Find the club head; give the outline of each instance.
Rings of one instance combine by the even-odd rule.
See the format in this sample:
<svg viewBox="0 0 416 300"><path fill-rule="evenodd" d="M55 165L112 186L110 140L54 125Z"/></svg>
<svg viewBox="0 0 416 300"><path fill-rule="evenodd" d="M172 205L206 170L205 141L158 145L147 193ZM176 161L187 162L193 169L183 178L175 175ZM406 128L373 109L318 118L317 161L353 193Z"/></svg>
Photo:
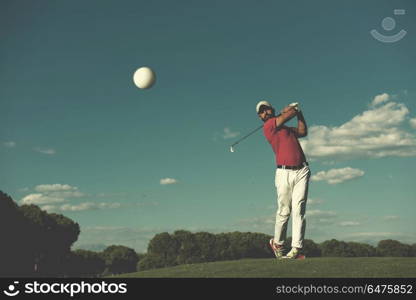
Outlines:
<svg viewBox="0 0 416 300"><path fill-rule="evenodd" d="M232 145L230 148L230 152L232 152L233 154L234 150L233 146Z"/></svg>

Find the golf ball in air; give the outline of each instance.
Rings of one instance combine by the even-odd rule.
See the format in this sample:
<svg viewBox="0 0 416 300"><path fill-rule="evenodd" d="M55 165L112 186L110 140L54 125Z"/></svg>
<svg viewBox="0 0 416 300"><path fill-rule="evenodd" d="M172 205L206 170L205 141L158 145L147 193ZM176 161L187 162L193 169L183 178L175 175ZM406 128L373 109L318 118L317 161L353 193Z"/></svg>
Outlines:
<svg viewBox="0 0 416 300"><path fill-rule="evenodd" d="M155 81L155 74L151 68L147 67L142 67L138 69L137 69L133 76L133 80L136 86L142 89L146 89L151 88Z"/></svg>

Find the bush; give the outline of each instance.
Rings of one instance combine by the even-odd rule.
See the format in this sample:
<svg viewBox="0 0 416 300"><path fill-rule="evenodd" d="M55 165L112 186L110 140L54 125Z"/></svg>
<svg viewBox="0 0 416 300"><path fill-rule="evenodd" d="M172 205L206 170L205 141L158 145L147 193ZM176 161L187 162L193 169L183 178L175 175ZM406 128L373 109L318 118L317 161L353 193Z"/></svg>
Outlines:
<svg viewBox="0 0 416 300"><path fill-rule="evenodd" d="M100 275L104 272L105 268L105 262L100 253L95 252L86 250L79 249L72 252L69 256L68 263L68 268L67 266L68 273L67 275L75 277L95 277Z"/></svg>
<svg viewBox="0 0 416 300"><path fill-rule="evenodd" d="M195 238L195 242L199 245L200 257L202 261L207 262L214 261L216 257L215 254L215 249L213 245L215 245L216 235L211 233L205 232L199 232L194 234Z"/></svg>
<svg viewBox="0 0 416 300"><path fill-rule="evenodd" d="M391 239L387 240L383 240L378 243L376 251L377 251L377 255L381 256L398 257L404 257L411 256L412 254L412 248L410 245L404 244L396 240L392 240Z"/></svg>
<svg viewBox="0 0 416 300"><path fill-rule="evenodd" d="M306 257L319 257L322 255L321 250L321 249L318 244L317 244L312 240L306 239L305 238L304 243L303 251Z"/></svg>
<svg viewBox="0 0 416 300"><path fill-rule="evenodd" d="M167 232L163 232L155 235L149 242L148 249L147 253L153 257L158 257L158 260L162 260L163 265L166 266L174 265L177 263L177 259L179 248L178 242Z"/></svg>
<svg viewBox="0 0 416 300"><path fill-rule="evenodd" d="M166 267L166 263L164 257L160 256L162 255L151 254L147 254L139 261L138 266L138 271L141 271L150 269L161 268Z"/></svg>
<svg viewBox="0 0 416 300"><path fill-rule="evenodd" d="M188 231L183 230L175 231L172 237L176 246L176 264L185 264L202 262L201 255L201 251L200 246L195 238L195 235Z"/></svg>
<svg viewBox="0 0 416 300"><path fill-rule="evenodd" d="M327 257L354 257L354 252L351 248L349 244L345 242L336 240L337 239L331 239L333 240L325 241L320 244L320 245L322 256Z"/></svg>
<svg viewBox="0 0 416 300"><path fill-rule="evenodd" d="M370 245L362 243L353 242L349 242L348 244L352 252L354 257L369 257L376 256L376 248Z"/></svg>
<svg viewBox="0 0 416 300"><path fill-rule="evenodd" d="M72 245L77 239L80 232L79 225L72 220L60 214L48 213L34 204L18 206L10 196L0 191L0 235L4 242L0 248L0 276L17 276L36 277L40 276L57 277L66 275L67 260L70 256L70 249Z"/></svg>
<svg viewBox="0 0 416 300"><path fill-rule="evenodd" d="M101 254L104 260L105 260L106 266L110 272L114 274L123 273L136 272L136 267L138 260L138 256L136 252L132 249L124 246L118 245L113 245L106 248Z"/></svg>
<svg viewBox="0 0 416 300"><path fill-rule="evenodd" d="M416 244L412 244L410 247L410 256L411 256L415 257L416 255Z"/></svg>

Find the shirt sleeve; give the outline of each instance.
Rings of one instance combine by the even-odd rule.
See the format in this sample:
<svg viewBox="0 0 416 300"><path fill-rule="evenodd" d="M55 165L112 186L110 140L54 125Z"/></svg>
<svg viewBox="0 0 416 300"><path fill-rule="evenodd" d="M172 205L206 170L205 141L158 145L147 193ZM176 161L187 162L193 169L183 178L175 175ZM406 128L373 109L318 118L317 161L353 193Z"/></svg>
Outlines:
<svg viewBox="0 0 416 300"><path fill-rule="evenodd" d="M271 119L267 120L265 126L264 125L265 129L266 130L270 132L274 132L276 129L276 119L274 118Z"/></svg>
<svg viewBox="0 0 416 300"><path fill-rule="evenodd" d="M295 127L288 127L289 130L294 134L295 134L296 137L297 134L297 128Z"/></svg>

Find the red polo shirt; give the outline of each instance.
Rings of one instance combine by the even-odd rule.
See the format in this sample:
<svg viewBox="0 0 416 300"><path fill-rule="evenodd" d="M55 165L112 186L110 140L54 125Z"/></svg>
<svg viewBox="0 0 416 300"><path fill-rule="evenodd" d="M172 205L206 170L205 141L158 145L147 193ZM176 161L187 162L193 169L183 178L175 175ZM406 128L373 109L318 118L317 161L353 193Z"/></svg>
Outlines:
<svg viewBox="0 0 416 300"><path fill-rule="evenodd" d="M305 156L299 142L295 132L290 128L283 125L277 128L276 127L276 119L275 117L266 121L263 127L264 135L270 144L275 154L276 164L279 165L297 166L301 164L306 161Z"/></svg>

